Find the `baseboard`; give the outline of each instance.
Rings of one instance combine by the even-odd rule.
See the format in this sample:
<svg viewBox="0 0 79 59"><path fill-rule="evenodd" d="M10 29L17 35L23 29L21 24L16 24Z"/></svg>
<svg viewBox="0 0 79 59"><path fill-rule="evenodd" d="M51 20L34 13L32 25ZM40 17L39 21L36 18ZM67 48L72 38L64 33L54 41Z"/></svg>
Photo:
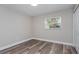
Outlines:
<svg viewBox="0 0 79 59"><path fill-rule="evenodd" d="M64 42L57 41L51 40L40 38L32 38L30 39L35 39L45 41L56 43L67 45L74 46L73 44Z"/></svg>
<svg viewBox="0 0 79 59"><path fill-rule="evenodd" d="M26 41L31 40L30 38L28 39L27 39L17 42L13 44L7 45L3 47L0 48L0 50L3 50L10 47L17 45Z"/></svg>
<svg viewBox="0 0 79 59"><path fill-rule="evenodd" d="M45 41L57 43L62 44L74 46L72 45L74 44L68 43L57 41L50 40L41 38L29 38L15 43L13 44L7 45L3 47L0 48L0 50L4 50L5 49L16 45L24 42L29 40L34 39Z"/></svg>

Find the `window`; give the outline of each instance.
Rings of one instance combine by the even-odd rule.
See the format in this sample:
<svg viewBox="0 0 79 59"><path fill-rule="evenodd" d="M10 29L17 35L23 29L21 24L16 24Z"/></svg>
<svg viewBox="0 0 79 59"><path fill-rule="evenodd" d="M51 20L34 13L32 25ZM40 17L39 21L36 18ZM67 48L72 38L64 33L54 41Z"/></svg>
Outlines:
<svg viewBox="0 0 79 59"><path fill-rule="evenodd" d="M47 17L49 18L45 19L45 28L47 29L56 28L60 28L61 26L61 17Z"/></svg>

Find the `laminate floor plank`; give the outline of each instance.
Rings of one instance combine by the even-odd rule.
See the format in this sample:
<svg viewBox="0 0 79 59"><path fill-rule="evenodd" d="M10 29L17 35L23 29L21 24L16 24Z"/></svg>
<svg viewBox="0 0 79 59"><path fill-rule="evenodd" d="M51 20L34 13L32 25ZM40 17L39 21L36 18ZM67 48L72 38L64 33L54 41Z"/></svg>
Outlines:
<svg viewBox="0 0 79 59"><path fill-rule="evenodd" d="M39 44L35 46L28 51L28 54L39 54L39 51L40 47L46 42L39 42Z"/></svg>
<svg viewBox="0 0 79 59"><path fill-rule="evenodd" d="M0 51L0 54L77 54L77 52L75 48L71 46L67 45L59 44L45 41L33 39L30 40L19 44L6 49Z"/></svg>
<svg viewBox="0 0 79 59"><path fill-rule="evenodd" d="M61 44L53 43L52 47L51 54L62 54L63 52L63 45Z"/></svg>
<svg viewBox="0 0 79 59"><path fill-rule="evenodd" d="M53 43L47 43L44 47L40 49L40 54L49 54L52 47L51 48L52 44Z"/></svg>

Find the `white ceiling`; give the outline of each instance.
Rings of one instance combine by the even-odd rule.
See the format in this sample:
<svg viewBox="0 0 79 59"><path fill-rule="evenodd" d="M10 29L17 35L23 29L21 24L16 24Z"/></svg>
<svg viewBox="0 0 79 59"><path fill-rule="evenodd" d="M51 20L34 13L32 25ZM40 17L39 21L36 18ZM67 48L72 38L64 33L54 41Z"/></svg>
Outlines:
<svg viewBox="0 0 79 59"><path fill-rule="evenodd" d="M43 15L47 13L55 12L58 11L70 8L73 8L74 5L70 4L40 4L37 6L32 6L28 4L9 4L5 5L1 5L3 6L17 12L30 16L34 16Z"/></svg>

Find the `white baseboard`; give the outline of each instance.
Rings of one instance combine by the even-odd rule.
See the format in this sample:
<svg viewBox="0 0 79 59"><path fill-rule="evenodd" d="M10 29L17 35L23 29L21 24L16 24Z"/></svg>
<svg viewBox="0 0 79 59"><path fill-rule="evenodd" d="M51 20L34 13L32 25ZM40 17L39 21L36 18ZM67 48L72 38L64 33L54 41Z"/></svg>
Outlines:
<svg viewBox="0 0 79 59"><path fill-rule="evenodd" d="M28 39L27 39L17 42L13 44L7 45L0 48L0 50L3 50L10 47L17 45L26 41L31 40L30 38Z"/></svg>
<svg viewBox="0 0 79 59"><path fill-rule="evenodd" d="M45 41L56 43L68 45L74 46L72 45L74 44L68 43L57 41L50 40L41 38L30 38L28 39L27 39L17 42L13 44L7 45L5 46L0 48L0 50L4 50L5 49L16 45L29 40L34 39Z"/></svg>
<svg viewBox="0 0 79 59"><path fill-rule="evenodd" d="M32 38L30 39L35 39L45 41L56 43L67 45L74 46L73 44L64 42L56 41L46 39L40 38Z"/></svg>

